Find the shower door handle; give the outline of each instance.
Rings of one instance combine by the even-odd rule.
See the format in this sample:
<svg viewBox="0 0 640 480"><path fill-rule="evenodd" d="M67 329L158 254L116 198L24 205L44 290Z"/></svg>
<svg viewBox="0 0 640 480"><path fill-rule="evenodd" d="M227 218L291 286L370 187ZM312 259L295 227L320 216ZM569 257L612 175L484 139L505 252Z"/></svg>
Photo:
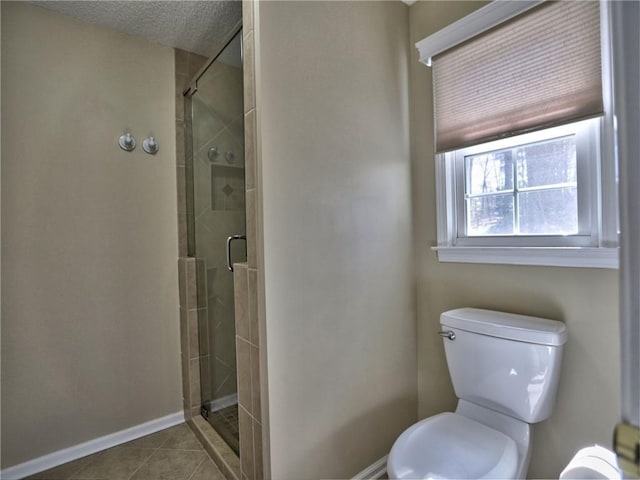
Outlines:
<svg viewBox="0 0 640 480"><path fill-rule="evenodd" d="M230 272L234 271L233 267L231 263L231 243L235 240L245 240L246 242L246 236L244 235L232 235L227 238L226 245L226 253L227 267Z"/></svg>

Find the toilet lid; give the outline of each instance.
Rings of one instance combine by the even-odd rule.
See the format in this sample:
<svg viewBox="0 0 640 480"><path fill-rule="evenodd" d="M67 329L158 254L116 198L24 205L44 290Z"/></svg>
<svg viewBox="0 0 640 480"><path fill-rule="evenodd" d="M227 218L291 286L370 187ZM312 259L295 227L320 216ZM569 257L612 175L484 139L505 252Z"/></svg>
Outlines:
<svg viewBox="0 0 640 480"><path fill-rule="evenodd" d="M454 413L443 413L418 422L404 432L395 442L389 455L387 467L389 478L396 479L505 479L514 478L517 470L517 448L514 441L503 433L475 421Z"/></svg>

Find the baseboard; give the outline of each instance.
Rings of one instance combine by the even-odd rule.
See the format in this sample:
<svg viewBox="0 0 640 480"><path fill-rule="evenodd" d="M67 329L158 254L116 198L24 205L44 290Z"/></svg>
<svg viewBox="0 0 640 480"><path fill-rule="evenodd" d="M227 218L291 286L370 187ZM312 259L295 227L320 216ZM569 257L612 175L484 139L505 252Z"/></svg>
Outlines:
<svg viewBox="0 0 640 480"><path fill-rule="evenodd" d="M232 405L238 404L238 397L237 393L236 393L217 399L213 400L209 403L210 411L213 412L217 411Z"/></svg>
<svg viewBox="0 0 640 480"><path fill-rule="evenodd" d="M384 477L386 473L386 468L388 455L383 457L365 469L354 476L352 480L375 480L380 479Z"/></svg>
<svg viewBox="0 0 640 480"><path fill-rule="evenodd" d="M184 412L182 411L156 419L107 435L67 448L37 458L5 469L0 472L0 478L4 480L17 480L49 469L80 458L156 432L185 422Z"/></svg>

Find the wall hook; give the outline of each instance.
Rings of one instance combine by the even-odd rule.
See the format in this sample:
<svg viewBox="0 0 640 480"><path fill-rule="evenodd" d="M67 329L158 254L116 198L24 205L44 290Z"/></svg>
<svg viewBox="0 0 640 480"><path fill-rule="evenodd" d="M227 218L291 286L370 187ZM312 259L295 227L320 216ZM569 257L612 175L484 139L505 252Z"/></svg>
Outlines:
<svg viewBox="0 0 640 480"><path fill-rule="evenodd" d="M159 148L159 145L155 137L151 136L152 137L146 138L143 142L143 148L145 152L149 154L154 155L158 152Z"/></svg>
<svg viewBox="0 0 640 480"><path fill-rule="evenodd" d="M132 136L130 132L126 132L126 133L120 136L118 140L118 143L121 149L129 152L134 150L136 146L136 142L134 137Z"/></svg>

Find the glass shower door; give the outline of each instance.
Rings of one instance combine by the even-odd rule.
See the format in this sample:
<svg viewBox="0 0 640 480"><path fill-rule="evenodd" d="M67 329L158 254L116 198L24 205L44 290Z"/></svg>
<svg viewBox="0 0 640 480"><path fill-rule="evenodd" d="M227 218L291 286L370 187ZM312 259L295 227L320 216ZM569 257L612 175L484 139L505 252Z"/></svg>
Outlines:
<svg viewBox="0 0 640 480"><path fill-rule="evenodd" d="M245 217L243 79L240 31L197 81L197 89L191 98L192 113L191 126L193 152L193 199L195 250L199 299L198 321L199 326L202 414L232 449L238 453L238 414L233 273L227 269L226 244L228 236L245 234ZM246 243L240 240L233 244L232 262L246 261Z"/></svg>

